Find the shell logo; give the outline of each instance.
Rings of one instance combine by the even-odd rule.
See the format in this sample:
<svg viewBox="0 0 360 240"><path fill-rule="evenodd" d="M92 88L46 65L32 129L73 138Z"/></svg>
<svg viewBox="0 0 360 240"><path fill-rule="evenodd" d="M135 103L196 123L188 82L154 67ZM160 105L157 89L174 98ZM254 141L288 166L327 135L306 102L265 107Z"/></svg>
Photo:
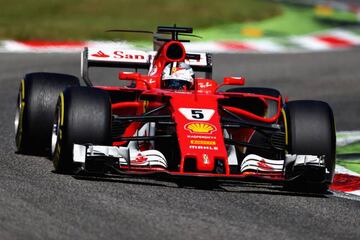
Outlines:
<svg viewBox="0 0 360 240"><path fill-rule="evenodd" d="M206 134L210 134L215 131L217 130L215 126L211 124L207 123L204 123L192 122L185 125L184 128L192 133Z"/></svg>

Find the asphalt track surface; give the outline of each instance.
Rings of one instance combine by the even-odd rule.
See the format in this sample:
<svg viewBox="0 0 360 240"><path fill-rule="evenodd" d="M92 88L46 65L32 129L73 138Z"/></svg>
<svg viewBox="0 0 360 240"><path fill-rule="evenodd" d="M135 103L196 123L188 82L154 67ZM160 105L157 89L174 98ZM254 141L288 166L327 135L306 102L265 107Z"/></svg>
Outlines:
<svg viewBox="0 0 360 240"><path fill-rule="evenodd" d="M79 75L79 55L65 54L9 54L1 53L0 58L0 170L0 239L210 239L360 239L360 201L338 197L332 194L324 195L312 195L282 191L279 187L263 184L249 184L227 185L208 189L206 186L182 187L170 182L137 178L122 178L105 180L97 179L78 179L72 176L55 174L51 162L44 157L24 156L15 153L13 124L15 104L19 81L25 72L42 71L62 72ZM225 75L242 75L247 77L249 86L276 86L291 99L303 99L310 98L328 101L333 108L336 116L338 130L360 129L359 112L360 49L327 53L278 55L217 55L214 59L216 80ZM105 77L99 72L93 72L94 77Z"/></svg>

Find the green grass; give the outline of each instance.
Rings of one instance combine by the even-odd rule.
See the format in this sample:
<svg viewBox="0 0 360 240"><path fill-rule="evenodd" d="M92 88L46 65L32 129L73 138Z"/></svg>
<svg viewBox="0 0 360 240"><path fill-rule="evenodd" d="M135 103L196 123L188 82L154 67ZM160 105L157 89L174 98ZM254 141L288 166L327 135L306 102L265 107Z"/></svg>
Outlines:
<svg viewBox="0 0 360 240"><path fill-rule="evenodd" d="M360 143L353 143L355 144L351 144L341 147L337 147L336 153L339 154L357 153L360 153Z"/></svg>
<svg viewBox="0 0 360 240"><path fill-rule="evenodd" d="M282 5L282 10L283 14L278 16L261 21L253 22L229 24L222 26L218 26L198 31L200 35L206 36L206 39L218 40L221 39L243 39L248 37L246 36L241 36L241 29L248 28L254 28L262 30L265 36L277 36L300 35L323 30L324 30L330 27L327 24L317 21L314 16L314 12L312 8L298 7L293 6L289 5Z"/></svg>
<svg viewBox="0 0 360 240"><path fill-rule="evenodd" d="M265 32L282 35L280 34L293 35L299 35L308 33L322 30L328 28L328 25L320 23L314 18L314 13L312 8L302 7L287 6L283 6L284 15L282 15L268 20L252 24L255 26L261 28L265 30Z"/></svg>
<svg viewBox="0 0 360 240"><path fill-rule="evenodd" d="M229 0L225 3L221 1L193 0L123 0L38 0L34 1L28 0L16 1L0 0L0 39L39 40L72 40L130 38L144 38L143 35L111 33L103 33L108 29L138 29L155 30L157 25L171 25L175 23L181 26L192 26L196 29L229 24L235 22L259 21L281 14L280 4L261 0Z"/></svg>
<svg viewBox="0 0 360 240"><path fill-rule="evenodd" d="M360 174L360 158L358 161L342 160L337 160L337 164L346 168L352 171L356 172Z"/></svg>
<svg viewBox="0 0 360 240"><path fill-rule="evenodd" d="M344 23L353 23L355 24L359 22L359 20L356 14L351 12L341 11L334 11L331 15L325 16L320 15L316 16L319 20L323 20L332 22L333 23L339 22Z"/></svg>
<svg viewBox="0 0 360 240"><path fill-rule="evenodd" d="M356 160L341 160L341 155L338 156L337 164L342 166L348 169L358 173L360 174L360 159ZM342 147L337 147L336 152L338 154L343 154L360 153L360 144L359 142L357 143L350 144Z"/></svg>

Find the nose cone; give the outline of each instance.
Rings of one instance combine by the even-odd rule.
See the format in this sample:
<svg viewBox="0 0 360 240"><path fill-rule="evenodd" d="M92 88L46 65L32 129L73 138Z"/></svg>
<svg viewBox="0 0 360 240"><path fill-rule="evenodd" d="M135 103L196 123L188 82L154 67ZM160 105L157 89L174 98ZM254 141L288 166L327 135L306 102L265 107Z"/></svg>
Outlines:
<svg viewBox="0 0 360 240"><path fill-rule="evenodd" d="M217 111L218 107L218 95L200 94L195 97L194 95L174 94L170 101L174 111L172 115L176 123L176 128L182 160L180 166L180 171L184 172L188 169L183 167L190 165L192 171L203 172L214 172L216 168L216 162L220 160L225 164L227 161L227 153L225 145L220 121L220 117Z"/></svg>

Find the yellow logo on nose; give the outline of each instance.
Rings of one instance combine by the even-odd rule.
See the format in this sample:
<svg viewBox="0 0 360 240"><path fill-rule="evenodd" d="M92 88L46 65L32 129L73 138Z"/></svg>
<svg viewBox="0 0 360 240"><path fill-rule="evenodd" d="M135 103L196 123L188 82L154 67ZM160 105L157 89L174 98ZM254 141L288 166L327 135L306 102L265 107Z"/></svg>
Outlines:
<svg viewBox="0 0 360 240"><path fill-rule="evenodd" d="M191 140L190 142L191 144L200 145L216 145L216 142L215 141L199 140Z"/></svg>
<svg viewBox="0 0 360 240"><path fill-rule="evenodd" d="M185 129L191 132L192 133L201 133L199 134L207 133L211 133L215 131L216 131L216 127L214 125L207 123L189 123L185 125Z"/></svg>

